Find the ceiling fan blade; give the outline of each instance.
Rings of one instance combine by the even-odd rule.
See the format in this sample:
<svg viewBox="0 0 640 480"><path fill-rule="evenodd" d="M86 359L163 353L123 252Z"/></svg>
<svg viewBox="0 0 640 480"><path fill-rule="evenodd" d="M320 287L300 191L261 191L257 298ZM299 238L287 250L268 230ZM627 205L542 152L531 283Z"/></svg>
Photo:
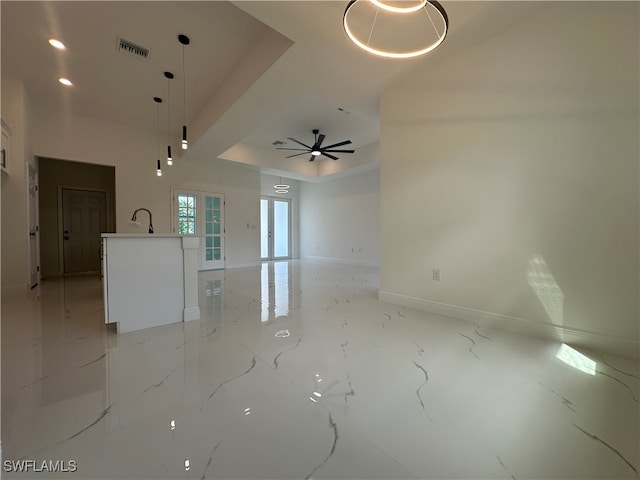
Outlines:
<svg viewBox="0 0 640 480"><path fill-rule="evenodd" d="M309 149L313 148L291 137L287 137L288 139L297 143L307 148L308 149Z"/></svg>
<svg viewBox="0 0 640 480"><path fill-rule="evenodd" d="M334 160L338 160L338 157L332 155L324 152L323 150L321 153L321 154L325 156Z"/></svg>
<svg viewBox="0 0 640 480"><path fill-rule="evenodd" d="M315 160L315 156L313 155L312 154L309 160L309 162L313 162Z"/></svg>
<svg viewBox="0 0 640 480"><path fill-rule="evenodd" d="M316 148L320 148L321 145L325 138L325 136L324 134L320 134L318 137L316 142L315 145Z"/></svg>
<svg viewBox="0 0 640 480"><path fill-rule="evenodd" d="M354 153L355 151L356 150L351 150L333 149L322 149L323 152L338 153Z"/></svg>
<svg viewBox="0 0 640 480"><path fill-rule="evenodd" d="M299 156L307 154L306 150L305 152L297 154L290 155L285 157L286 158L290 158Z"/></svg>
<svg viewBox="0 0 640 480"><path fill-rule="evenodd" d="M341 142L331 145L324 147L324 149L328 149L345 145L353 143L349 140L344 140L346 141Z"/></svg>
<svg viewBox="0 0 640 480"><path fill-rule="evenodd" d="M304 149L292 148L288 148L278 147L275 149L282 150L288 150L305 151L309 151L309 149Z"/></svg>

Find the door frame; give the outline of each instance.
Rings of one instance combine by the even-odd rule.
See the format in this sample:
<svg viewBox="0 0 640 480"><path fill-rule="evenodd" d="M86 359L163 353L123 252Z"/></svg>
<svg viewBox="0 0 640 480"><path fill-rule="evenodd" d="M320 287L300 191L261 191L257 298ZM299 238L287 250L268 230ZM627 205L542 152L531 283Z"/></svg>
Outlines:
<svg viewBox="0 0 640 480"><path fill-rule="evenodd" d="M261 261L274 261L292 259L292 237L293 239L292 230L292 207L293 203L291 198L285 197L280 197L265 195L261 195L259 200L268 200L268 219L269 225L268 227L271 234L269 238L273 239L268 247L268 257L261 257ZM274 252L273 227L274 217L273 213L275 200L288 203L288 207L287 211L288 215L288 256L281 256L275 257ZM263 228L261 224L259 228Z"/></svg>
<svg viewBox="0 0 640 480"><path fill-rule="evenodd" d="M58 215L58 230L57 234L58 250L58 259L59 267L58 271L59 275L64 276L64 244L62 240L62 233L64 228L63 190L89 191L92 192L101 192L105 193L105 200L106 230L109 232L113 231L113 221L111 209L111 198L109 190L100 188L96 188L76 186L58 185L58 203L57 207Z"/></svg>
<svg viewBox="0 0 640 480"><path fill-rule="evenodd" d="M28 226L28 243L29 247L28 258L28 268L29 288L32 289L40 283L41 279L40 262L40 242L39 219L39 170L37 165L27 162L27 204ZM31 177L32 171L35 182L35 197L32 202L31 193ZM35 283L32 282L32 273L34 268L33 261L33 250L35 247L35 264L36 276ZM31 242L32 233L35 234L34 246ZM34 219L31 218L31 208L34 207Z"/></svg>

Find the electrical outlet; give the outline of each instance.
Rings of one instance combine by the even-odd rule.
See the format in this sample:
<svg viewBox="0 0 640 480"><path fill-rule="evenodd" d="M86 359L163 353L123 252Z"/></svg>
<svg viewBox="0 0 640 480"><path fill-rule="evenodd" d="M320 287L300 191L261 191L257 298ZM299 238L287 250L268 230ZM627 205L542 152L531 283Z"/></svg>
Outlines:
<svg viewBox="0 0 640 480"><path fill-rule="evenodd" d="M128 224L129 226L134 227L138 227L140 226L140 222L136 221L129 221Z"/></svg>
<svg viewBox="0 0 640 480"><path fill-rule="evenodd" d="M433 271L433 280L436 281L440 281L440 269L438 268L434 268Z"/></svg>

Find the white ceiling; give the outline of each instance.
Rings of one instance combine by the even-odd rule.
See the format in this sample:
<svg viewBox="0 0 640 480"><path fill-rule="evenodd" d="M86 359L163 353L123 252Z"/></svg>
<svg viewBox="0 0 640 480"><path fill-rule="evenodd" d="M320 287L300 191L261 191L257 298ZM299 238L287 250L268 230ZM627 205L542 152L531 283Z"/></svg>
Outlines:
<svg viewBox="0 0 640 480"><path fill-rule="evenodd" d="M162 73L168 69L177 76L171 83L171 135L178 139L182 117L182 47L176 39L179 32L190 36L191 44L186 47L187 117L192 142L186 158L218 158L255 165L264 171L305 180L317 180L327 175L355 171L378 161L375 145L379 137L378 103L381 92L397 78L420 62L437 63L481 41L544 5L540 2L441 2L448 14L451 28L443 45L429 55L411 60L380 59L362 52L349 42L340 23L347 1L224 1L44 2L1 1L2 76L22 80L34 105L147 129L156 129L156 110L153 96L167 97L167 82ZM326 135L325 144L351 139L357 154L343 156L330 168L322 168L321 162L308 163L306 156L285 160L287 152L276 150L272 143L294 137L306 143L312 141L314 127ZM117 36L151 49L148 60L135 58L116 50ZM68 45L65 52L55 51L46 41L53 36ZM74 87L64 88L55 80L62 75L74 81ZM168 121L163 108L161 123L164 129Z"/></svg>

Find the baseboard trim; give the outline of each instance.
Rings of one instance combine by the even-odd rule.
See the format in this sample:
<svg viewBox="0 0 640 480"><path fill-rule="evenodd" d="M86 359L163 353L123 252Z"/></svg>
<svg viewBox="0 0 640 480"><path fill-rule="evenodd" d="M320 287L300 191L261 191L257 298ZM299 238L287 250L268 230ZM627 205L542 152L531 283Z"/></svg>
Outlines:
<svg viewBox="0 0 640 480"><path fill-rule="evenodd" d="M420 310L439 315L458 319L473 322L485 328L494 328L520 334L553 340L575 346L582 347L635 359L640 358L640 343L620 337L539 321L478 310L466 307L448 304L417 298L380 290L378 298L381 301Z"/></svg>
<svg viewBox="0 0 640 480"><path fill-rule="evenodd" d="M191 307L189 308L185 308L183 311L183 321L188 321L199 320L200 318L200 308L198 307Z"/></svg>
<svg viewBox="0 0 640 480"><path fill-rule="evenodd" d="M312 256L307 256L300 258L303 260L315 262L326 263L333 263L350 265L361 266L375 267L379 267L379 263L374 262L362 261L358 260L346 259L334 257Z"/></svg>

